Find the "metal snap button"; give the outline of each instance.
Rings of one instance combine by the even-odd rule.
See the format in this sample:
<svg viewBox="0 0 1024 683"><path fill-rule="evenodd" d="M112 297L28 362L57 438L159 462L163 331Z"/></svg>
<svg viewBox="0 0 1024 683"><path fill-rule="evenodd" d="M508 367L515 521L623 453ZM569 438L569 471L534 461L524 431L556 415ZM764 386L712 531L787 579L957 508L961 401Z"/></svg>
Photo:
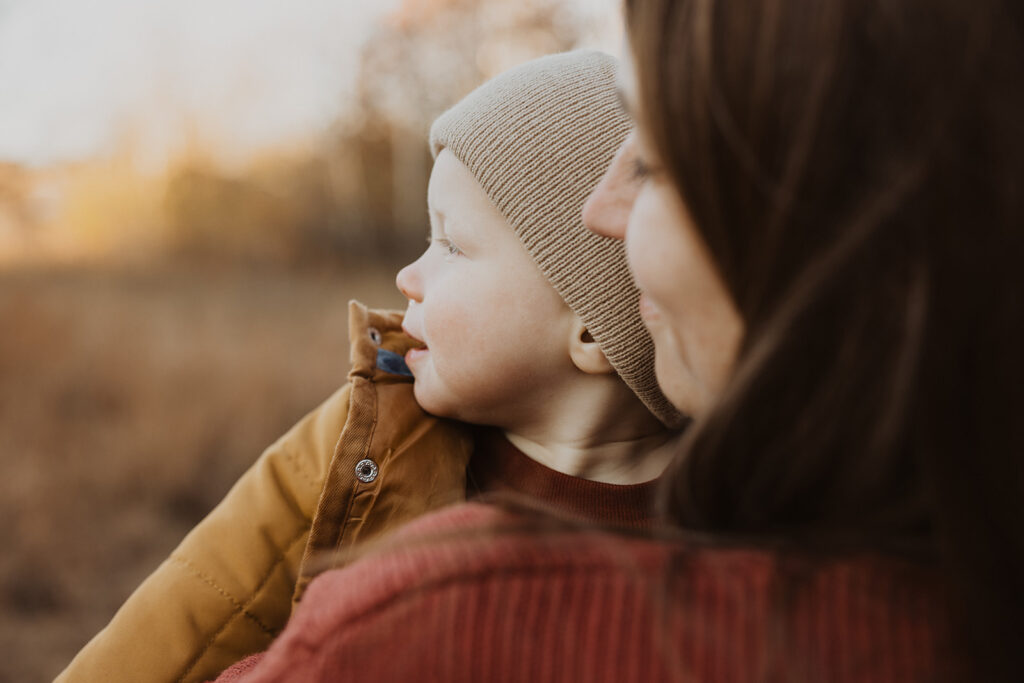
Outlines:
<svg viewBox="0 0 1024 683"><path fill-rule="evenodd" d="M363 459L356 464L355 471L357 478L364 483L369 483L375 480L379 471L377 464L372 459Z"/></svg>
<svg viewBox="0 0 1024 683"><path fill-rule="evenodd" d="M382 336L380 332L377 328L373 327L368 327L368 334L371 340L374 344L379 346L382 342Z"/></svg>

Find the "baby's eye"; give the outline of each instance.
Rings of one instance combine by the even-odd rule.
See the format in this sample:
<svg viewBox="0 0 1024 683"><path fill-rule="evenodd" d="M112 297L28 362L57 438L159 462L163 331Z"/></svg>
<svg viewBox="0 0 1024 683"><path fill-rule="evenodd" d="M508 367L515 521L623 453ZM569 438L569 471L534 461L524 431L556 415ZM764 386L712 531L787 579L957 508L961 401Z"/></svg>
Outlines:
<svg viewBox="0 0 1024 683"><path fill-rule="evenodd" d="M442 248L447 256L456 256L462 254L461 250L452 242L447 238L437 238L436 241Z"/></svg>

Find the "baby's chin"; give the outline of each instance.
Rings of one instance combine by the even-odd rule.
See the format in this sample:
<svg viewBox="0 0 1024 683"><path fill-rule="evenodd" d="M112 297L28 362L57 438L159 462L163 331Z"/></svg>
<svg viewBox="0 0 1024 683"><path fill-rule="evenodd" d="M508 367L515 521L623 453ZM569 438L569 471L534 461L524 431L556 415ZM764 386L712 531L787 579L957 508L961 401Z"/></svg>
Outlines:
<svg viewBox="0 0 1024 683"><path fill-rule="evenodd" d="M438 392L429 387L426 381L414 380L414 385L413 387L415 400L424 411L436 417L455 419L459 419L458 415L458 411L453 408L451 400L446 400L442 397L438 396Z"/></svg>
<svg viewBox="0 0 1024 683"><path fill-rule="evenodd" d="M475 402L462 400L446 391L437 391L435 387L426 382L416 380L414 384L414 396L420 407L427 413L436 417L454 420L476 425L495 425L497 416L481 410L480 401Z"/></svg>

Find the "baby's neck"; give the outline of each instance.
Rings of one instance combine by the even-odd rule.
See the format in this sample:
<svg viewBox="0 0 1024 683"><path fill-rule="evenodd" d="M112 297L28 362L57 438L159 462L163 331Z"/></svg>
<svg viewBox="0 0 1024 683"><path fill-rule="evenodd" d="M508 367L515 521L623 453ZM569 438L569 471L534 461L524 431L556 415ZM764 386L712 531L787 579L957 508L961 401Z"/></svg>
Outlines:
<svg viewBox="0 0 1024 683"><path fill-rule="evenodd" d="M566 474L595 481L621 485L642 483L657 478L664 470L678 449L679 433L660 430L652 434L625 438L595 434L572 437L537 438L506 430L505 435L514 446L531 458L547 467Z"/></svg>
<svg viewBox="0 0 1024 683"><path fill-rule="evenodd" d="M562 473L594 481L616 484L638 484L658 478L679 450L680 432L666 429L617 376L610 374L592 374L576 373L567 380L553 383L545 399L527 403L527 410L507 412L508 421L500 426L512 444L535 461Z"/></svg>

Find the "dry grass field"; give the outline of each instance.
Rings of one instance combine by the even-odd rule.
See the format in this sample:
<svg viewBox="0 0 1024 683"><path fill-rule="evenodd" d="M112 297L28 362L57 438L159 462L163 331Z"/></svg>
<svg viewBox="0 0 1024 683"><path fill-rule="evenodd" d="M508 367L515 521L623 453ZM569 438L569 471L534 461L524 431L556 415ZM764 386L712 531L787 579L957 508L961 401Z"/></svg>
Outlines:
<svg viewBox="0 0 1024 683"><path fill-rule="evenodd" d="M372 305L400 307L403 302L393 285L392 266L325 272L262 272L209 268L8 268L0 273L0 542L0 683L49 681L108 619L131 591L219 499L266 446L343 381L348 368L347 299L356 297Z"/></svg>

